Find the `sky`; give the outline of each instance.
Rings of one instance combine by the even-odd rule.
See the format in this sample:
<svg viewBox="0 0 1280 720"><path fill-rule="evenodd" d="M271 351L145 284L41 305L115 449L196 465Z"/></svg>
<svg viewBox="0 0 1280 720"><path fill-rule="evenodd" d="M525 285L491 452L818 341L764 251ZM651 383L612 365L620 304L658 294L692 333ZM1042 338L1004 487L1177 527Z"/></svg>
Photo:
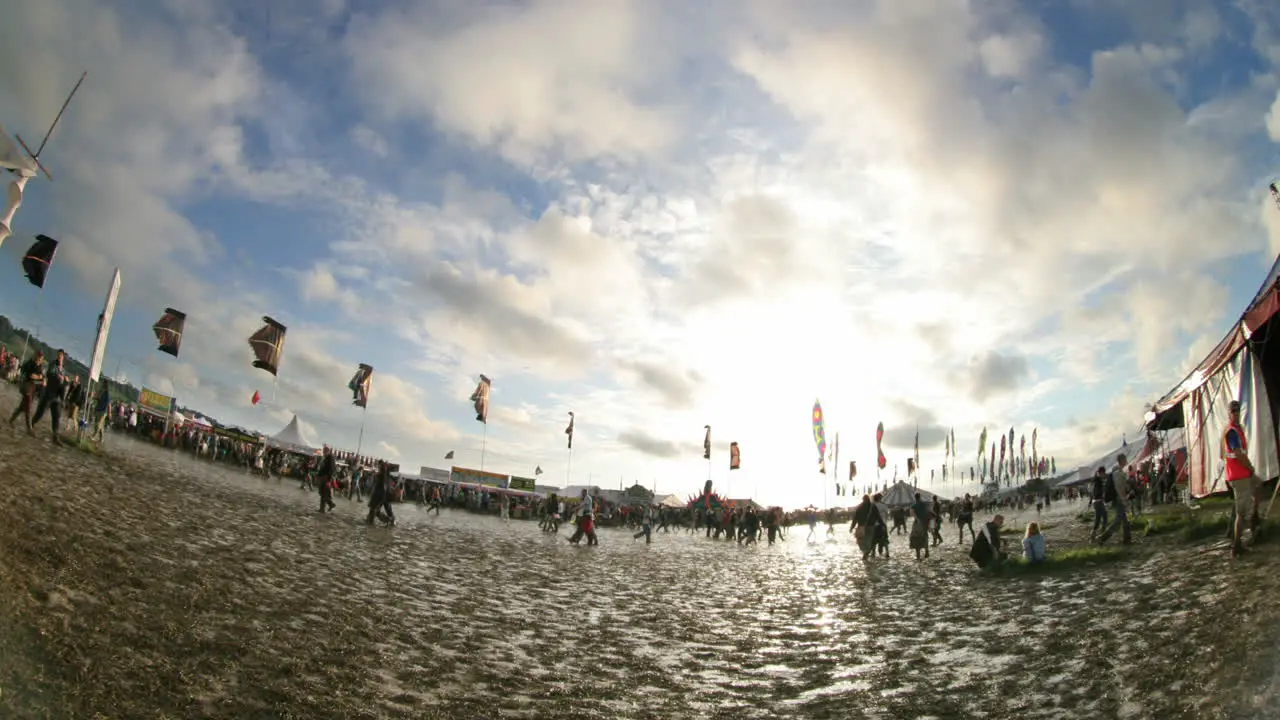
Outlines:
<svg viewBox="0 0 1280 720"><path fill-rule="evenodd" d="M0 29L0 124L29 140L41 136L82 71L89 74L41 158L55 178L31 180L0 261L14 268L0 288L0 313L86 358L113 267L124 280L104 370L167 393L223 422L275 433L297 412L316 441L384 456L405 467L458 465L539 478L545 484L641 485L691 495L710 475L720 493L790 506L833 501L835 475L819 476L809 413L822 400L829 443L840 433L840 476L857 460L860 484L875 481L875 424L886 424L887 480L904 468L918 427L925 488L952 495L974 488L941 481L945 432L954 427L961 469L975 465L979 432L1038 434L1038 450L1067 467L1138 433L1144 411L1211 349L1256 291L1280 247L1280 213L1267 195L1280 143L1280 3L1051 0L1028 2L545 0L474 2L311 0L242 1L44 0L6 7ZM277 385L252 363L246 339L267 314L289 327ZM43 294L24 282L17 262L37 232L62 242ZM189 314L180 359L157 353L150 328L167 306ZM362 361L376 368L367 413L353 406L346 383ZM477 423L468 399L481 372L493 379L489 424ZM571 463L563 432L571 410L578 419ZM728 443L739 442L743 469L728 471ZM703 426L712 426L713 460L702 460Z"/></svg>

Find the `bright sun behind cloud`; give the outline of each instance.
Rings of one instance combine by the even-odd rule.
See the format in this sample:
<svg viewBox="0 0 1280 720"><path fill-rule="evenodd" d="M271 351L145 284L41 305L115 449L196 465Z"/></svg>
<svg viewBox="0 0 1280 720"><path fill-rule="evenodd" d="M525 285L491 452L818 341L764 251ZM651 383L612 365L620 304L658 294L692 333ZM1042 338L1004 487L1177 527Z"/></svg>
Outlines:
<svg viewBox="0 0 1280 720"><path fill-rule="evenodd" d="M388 455L405 467L469 465L524 476L541 466L546 484L640 484L689 495L710 476L723 492L791 506L823 502L857 462L856 491L876 482L874 427L886 424L887 479L903 476L919 430L922 485L953 495L973 486L941 480L945 436L956 430L958 473L977 463L978 433L1038 435L1039 451L1070 465L1138 430L1144 406L1177 382L1247 301L1280 247L1280 214L1266 198L1280 107L1280 7L1267 3L1071 3L1046 15L1026 4L868 2L687 4L660 0L545 0L500 4L401 0L302 2L120 3L90 0L14 3L0 25L0 120L10 132L38 138L82 70L90 74L43 156L56 180L32 180L5 249L12 266L36 232L62 240L39 311L32 287L0 282L0 312L84 357L112 268L120 267L124 284L106 366L222 421L273 433L297 413L321 442ZM278 382L253 367L245 339L267 314L290 327ZM155 352L149 326L167 306L189 314L181 360ZM840 465L819 476L809 413L815 397L824 403L829 444L840 438ZM353 406L346 384L359 362L375 367L367 413ZM478 424L467 400L481 372L493 378L491 422ZM570 411L577 421L572 464L563 431ZM728 443L741 446L743 469L728 471ZM701 457L704 425L714 440L711 466Z"/></svg>

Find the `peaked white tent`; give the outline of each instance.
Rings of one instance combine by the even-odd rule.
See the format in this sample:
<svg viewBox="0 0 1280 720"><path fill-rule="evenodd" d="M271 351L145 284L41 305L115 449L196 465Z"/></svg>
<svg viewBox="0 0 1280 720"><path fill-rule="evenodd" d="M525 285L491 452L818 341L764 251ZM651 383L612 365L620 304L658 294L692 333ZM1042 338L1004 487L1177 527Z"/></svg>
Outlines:
<svg viewBox="0 0 1280 720"><path fill-rule="evenodd" d="M307 454L315 453L317 449L316 443L309 438L303 430L297 415L295 414L288 425L269 439L269 445Z"/></svg>
<svg viewBox="0 0 1280 720"><path fill-rule="evenodd" d="M917 488L906 482L899 480L883 493L882 500L888 506L903 506L915 503L914 495L918 491L925 502L931 502L936 495L922 488Z"/></svg>

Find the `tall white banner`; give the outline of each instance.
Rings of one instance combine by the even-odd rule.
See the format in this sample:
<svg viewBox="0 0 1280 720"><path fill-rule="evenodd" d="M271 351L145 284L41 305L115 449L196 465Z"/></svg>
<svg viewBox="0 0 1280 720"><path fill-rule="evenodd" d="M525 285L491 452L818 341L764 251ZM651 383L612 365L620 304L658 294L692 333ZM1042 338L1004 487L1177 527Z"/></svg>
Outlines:
<svg viewBox="0 0 1280 720"><path fill-rule="evenodd" d="M106 299L103 311L99 318L97 334L91 361L88 382L96 382L99 378L105 354L109 332L121 283L119 268L115 268L113 278Z"/></svg>

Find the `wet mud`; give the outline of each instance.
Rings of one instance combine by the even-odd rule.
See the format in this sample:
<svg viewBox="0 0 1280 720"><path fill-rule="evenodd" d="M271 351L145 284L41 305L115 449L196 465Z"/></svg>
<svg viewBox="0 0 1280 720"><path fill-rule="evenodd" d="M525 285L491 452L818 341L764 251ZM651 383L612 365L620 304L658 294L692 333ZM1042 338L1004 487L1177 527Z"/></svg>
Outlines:
<svg viewBox="0 0 1280 720"><path fill-rule="evenodd" d="M910 560L905 536L895 536L891 560L863 563L845 527L831 543L807 544L807 528L794 528L781 545L745 548L682 533L657 534L649 547L620 530L603 530L598 548L575 547L527 522L506 522L455 511L428 517L411 504L399 505L396 528L365 527L363 505L339 498L337 513L321 516L315 494L111 435L101 457L0 428L0 718L465 718L474 717L677 718L832 717L893 718L1267 718L1280 687L1276 647L1278 577L1274 550L1264 547L1232 567L1221 543L1138 552L1120 565L1042 577L990 578L976 574L953 533L926 563ZM1059 505L1046 518L1048 535L1078 533L1069 517L1081 508ZM13 392L0 389L0 413L13 408Z"/></svg>

